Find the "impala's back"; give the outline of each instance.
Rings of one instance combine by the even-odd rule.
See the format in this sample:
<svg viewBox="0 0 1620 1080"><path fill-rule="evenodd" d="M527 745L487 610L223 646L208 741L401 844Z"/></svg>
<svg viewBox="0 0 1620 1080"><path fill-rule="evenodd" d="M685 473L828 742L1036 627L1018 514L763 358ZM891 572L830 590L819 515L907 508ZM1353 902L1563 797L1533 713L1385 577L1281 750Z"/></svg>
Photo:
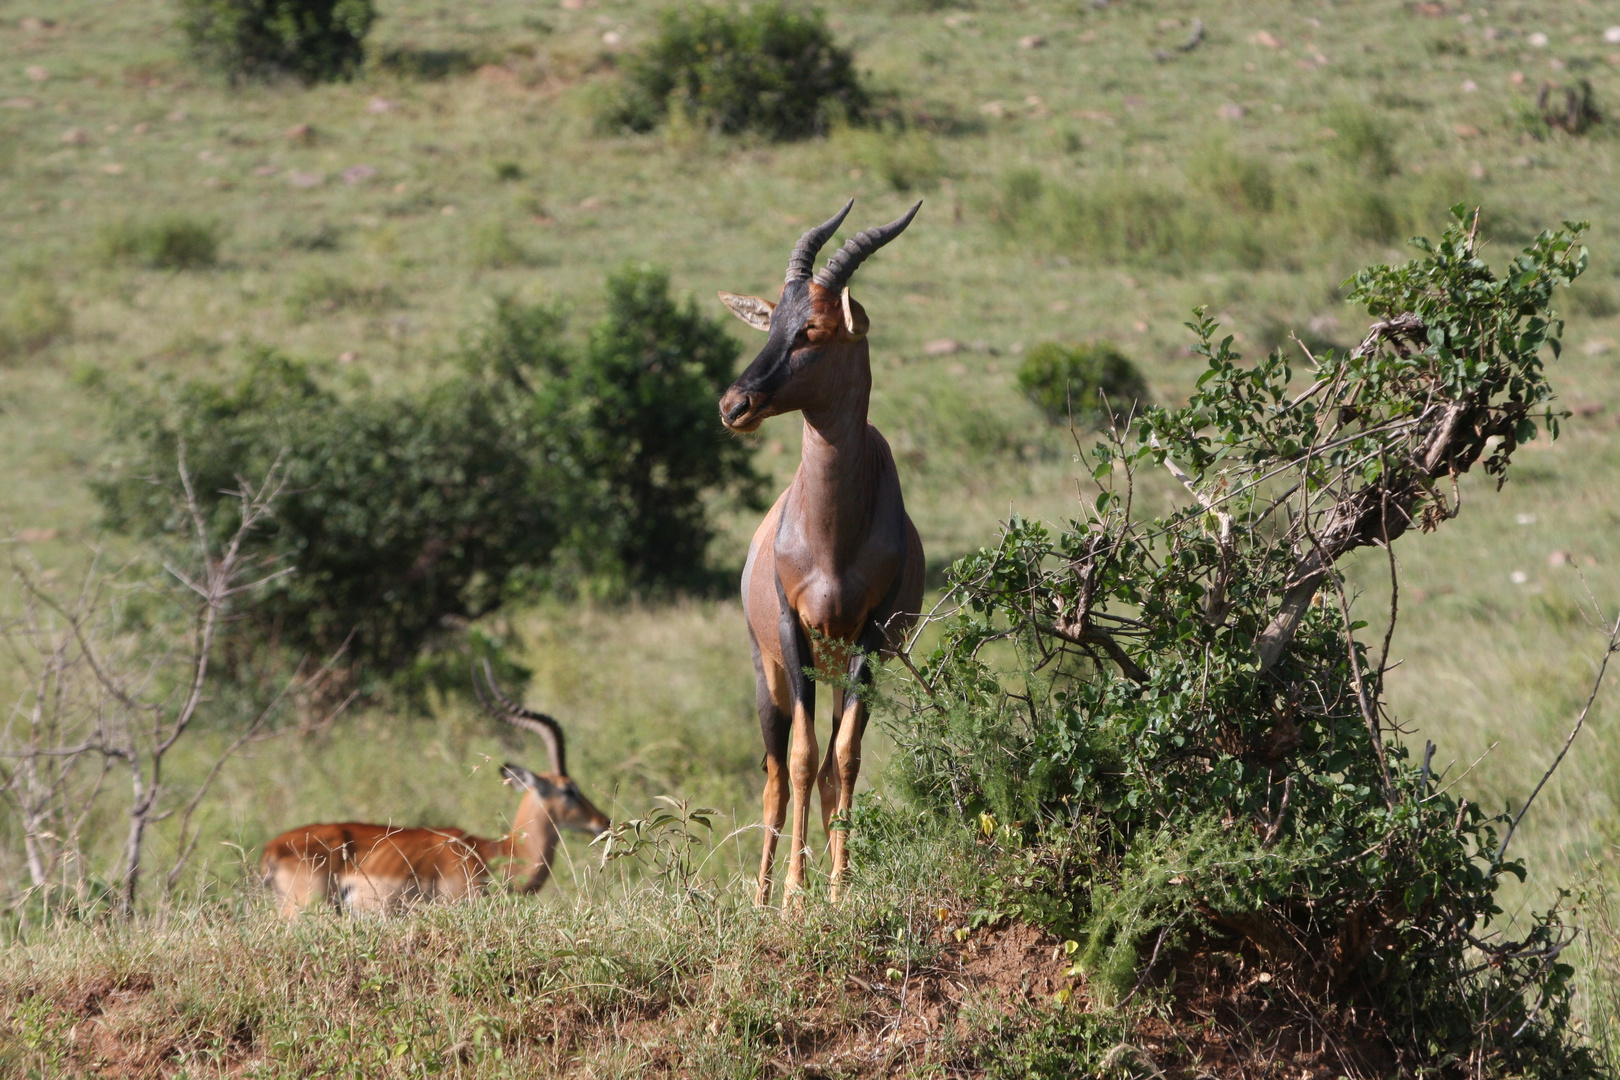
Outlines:
<svg viewBox="0 0 1620 1080"><path fill-rule="evenodd" d="M357 911L392 913L414 902L460 899L482 890L489 877L488 861L496 852L497 842L476 837L454 828L400 828L364 823L313 824L285 832L268 843L261 862L262 879L274 894L280 914L291 919L312 903L325 903Z"/></svg>

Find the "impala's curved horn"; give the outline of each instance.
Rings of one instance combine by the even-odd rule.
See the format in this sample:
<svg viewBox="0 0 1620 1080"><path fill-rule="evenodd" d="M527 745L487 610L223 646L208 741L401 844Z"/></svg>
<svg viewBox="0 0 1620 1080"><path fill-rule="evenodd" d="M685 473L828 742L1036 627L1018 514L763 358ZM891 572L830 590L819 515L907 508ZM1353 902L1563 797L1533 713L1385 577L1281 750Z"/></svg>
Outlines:
<svg viewBox="0 0 1620 1080"><path fill-rule="evenodd" d="M500 689L494 678L492 668L485 658L482 662L482 681L478 665L473 668L473 687L480 703L486 711L497 718L540 737L548 749L554 774L566 777L565 739L560 724L551 716L525 708L509 699Z"/></svg>
<svg viewBox="0 0 1620 1080"><path fill-rule="evenodd" d="M850 211L855 201L852 197L838 213L821 225L806 231L801 237L790 256L785 281L789 283L810 278L814 261L822 248L835 233Z"/></svg>
<svg viewBox="0 0 1620 1080"><path fill-rule="evenodd" d="M902 233L919 211L923 201L919 200L905 215L889 224L864 230L846 242L843 246L813 278L815 283L836 294L842 291L863 261Z"/></svg>

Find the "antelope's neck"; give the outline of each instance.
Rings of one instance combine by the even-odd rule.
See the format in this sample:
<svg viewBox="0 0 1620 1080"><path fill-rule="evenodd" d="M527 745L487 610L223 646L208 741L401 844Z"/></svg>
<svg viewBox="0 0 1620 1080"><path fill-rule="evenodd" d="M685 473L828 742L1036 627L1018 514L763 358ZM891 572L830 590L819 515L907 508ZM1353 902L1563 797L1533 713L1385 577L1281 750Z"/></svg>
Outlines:
<svg viewBox="0 0 1620 1080"><path fill-rule="evenodd" d="M869 365L863 362L837 395L823 405L803 410L804 422L801 461L796 479L794 509L815 552L830 554L839 565L851 558L870 531L876 487L875 464L868 418L871 381Z"/></svg>

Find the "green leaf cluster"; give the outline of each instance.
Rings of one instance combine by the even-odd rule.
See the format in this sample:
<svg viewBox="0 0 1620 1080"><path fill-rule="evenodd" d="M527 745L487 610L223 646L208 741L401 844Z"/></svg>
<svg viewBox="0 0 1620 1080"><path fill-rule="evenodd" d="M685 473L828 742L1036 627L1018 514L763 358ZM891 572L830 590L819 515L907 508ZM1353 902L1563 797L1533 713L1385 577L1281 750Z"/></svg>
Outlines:
<svg viewBox="0 0 1620 1080"><path fill-rule="evenodd" d="M1201 312L1192 327L1207 367L1185 408L1145 408L1137 424L1085 458L1100 489L1081 517L1057 531L1015 516L998 545L958 561L949 573L958 607L910 683L897 725L896 776L911 802L944 818L975 822L980 843L995 851L991 904L1045 922L1077 940L1078 962L1103 1000L1130 995L1149 952L1202 940L1259 951L1308 999L1373 1004L1397 1048L1421 1062L1550 1074L1591 1064L1567 1038L1570 968L1558 958L1569 937L1556 910L1540 916L1518 942L1501 936L1496 888L1525 867L1501 855L1506 817L1487 813L1410 750L1381 702L1388 647L1368 648L1334 562L1359 546L1388 546L1413 524L1432 529L1459 511L1449 483L1476 463L1502 478L1517 444L1557 428L1541 354L1557 356L1562 324L1549 308L1554 292L1586 267L1577 225L1543 235L1496 273L1478 256L1474 225L1461 210L1440 242L1416 241L1421 259L1358 274L1351 293L1375 321L1360 349L1323 357L1298 381L1281 351L1249 365ZM1193 496L1170 514L1147 521L1132 506L1138 469L1167 467Z"/></svg>
<svg viewBox="0 0 1620 1080"><path fill-rule="evenodd" d="M869 106L869 96L857 76L852 52L836 43L819 10L774 2L737 11L712 5L670 8L661 14L658 32L652 42L626 65L623 92L603 117L608 124L636 131L653 130L677 107L698 124L724 134L756 133L773 140L794 140L825 133L840 120L858 121Z"/></svg>
<svg viewBox="0 0 1620 1080"><path fill-rule="evenodd" d="M232 82L287 76L310 82L352 78L364 61L364 40L376 16L372 0L180 0L180 26L187 39L195 61L226 76Z"/></svg>
<svg viewBox="0 0 1620 1080"><path fill-rule="evenodd" d="M755 495L758 485L743 444L713 436L713 404L729 379L737 347L720 324L673 300L662 272L631 266L608 280L608 311L581 348L564 337L564 316L553 307L498 301L488 321L468 338L453 373L416 392L346 396L324 385L310 368L271 350L259 350L234 382L194 380L168 385L157 398L127 397L116 404L125 452L94 487L108 525L123 532L183 544L193 528L178 482L182 449L208 531L218 540L235 529L234 501L223 494L281 461L288 477L269 526L252 539L267 573L291 569L245 597L235 632L243 650L266 646L322 658L347 643L345 662L380 676L410 668L424 650L517 593L593 582L606 589L666 589L705 585L711 494Z"/></svg>

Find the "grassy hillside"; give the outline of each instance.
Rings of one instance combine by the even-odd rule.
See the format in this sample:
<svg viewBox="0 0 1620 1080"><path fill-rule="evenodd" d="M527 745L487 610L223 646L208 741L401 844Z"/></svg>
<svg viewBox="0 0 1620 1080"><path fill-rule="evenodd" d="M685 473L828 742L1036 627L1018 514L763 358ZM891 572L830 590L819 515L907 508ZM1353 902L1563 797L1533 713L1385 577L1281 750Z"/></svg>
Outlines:
<svg viewBox="0 0 1620 1080"><path fill-rule="evenodd" d="M1013 381L1021 353L1038 341L1111 339L1140 364L1158 401L1182 401L1200 368L1182 320L1206 303L1244 347L1358 341L1366 320L1342 303L1341 281L1366 262L1395 259L1410 232L1436 232L1447 203L1477 201L1498 251L1564 219L1590 219L1595 263L1569 297L1567 350L1550 372L1573 414L1557 444L1533 443L1501 494L1468 477L1462 518L1399 546L1405 574L1395 700L1417 743L1432 738L1463 784L1492 809L1521 800L1564 739L1602 641L1576 610L1587 586L1610 607L1619 599L1620 254L1615 121L1577 137L1546 127L1534 107L1541 84L1589 82L1600 111L1620 110L1620 10L1595 4L1029 3L830 5L828 19L879 93L888 124L787 145L718 137L683 126L635 136L602 132L595 120L624 54L648 40L661 5L634 0L382 5L366 72L351 84L224 87L187 64L166 2L61 0L0 6L0 521L66 580L104 538L84 481L118 451L107 440L107 387L232 371L253 344L285 349L346 394L377 393L428 379L497 295L566 301L578 329L596 318L604 275L628 261L667 266L680 293L772 293L796 235L854 195L856 227L889 219L918 196L925 207L909 233L863 269L854 287L873 320L874 420L897 449L909 507L936 568L992 538L1009 511L1055 520L1070 513L1077 482L1067 433L1051 429ZM722 883L755 863L759 748L748 652L738 604L724 598L624 607L537 601L500 621L537 674L528 698L564 719L581 785L618 819L665 793L719 808L741 831L719 847L710 868ZM259 744L228 767L207 807L206 874L227 897L266 837L306 819L455 823L490 835L513 807L486 762L541 758L456 703L423 720L360 710L324 732ZM1606 875L1620 797L1614 700L1603 702L1516 841L1536 871L1516 903ZM219 240L213 264L175 271L142 267L129 239L180 226ZM96 969L115 935L15 948L13 970ZM569 841L576 869L539 902L564 934L592 901L594 853ZM781 484L797 462L797 425L777 419L756 436L758 466ZM322 929L307 936L243 928L315 954L392 928ZM715 562L739 566L755 515L724 507ZM644 1031L625 1028L591 1073L631 1072ZM19 880L14 824L0 818L0 880ZM1355 568L1375 618L1383 556ZM446 1047L483 1044L472 1027L432 1036Z"/></svg>

